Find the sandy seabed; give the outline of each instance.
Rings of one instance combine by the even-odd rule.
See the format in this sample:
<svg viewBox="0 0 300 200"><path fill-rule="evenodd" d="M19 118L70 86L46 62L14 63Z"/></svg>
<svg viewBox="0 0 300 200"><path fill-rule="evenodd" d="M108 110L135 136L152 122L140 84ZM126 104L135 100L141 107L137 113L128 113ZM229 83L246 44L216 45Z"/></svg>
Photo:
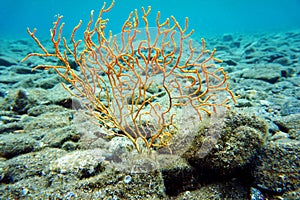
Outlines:
<svg viewBox="0 0 300 200"><path fill-rule="evenodd" d="M225 122L214 146L206 157L195 156L196 142L192 143L189 152L181 156L170 166L166 166L160 169L143 173L132 173L108 167L114 154L108 155L105 150L113 148L121 155L130 144L122 137L112 139L98 138L99 134L91 130L84 134L75 127L70 95L61 86L59 77L53 71L31 70L38 64L55 64L56 60L34 58L25 62L20 62L28 53L40 51L31 39L0 40L0 199L7 199L206 199L300 199L300 161L299 157L300 141L300 30L293 30L284 32L253 34L249 35L227 34L206 39L208 49L217 48L216 57L224 61L219 65L224 67L230 78L230 88L238 98L236 104L232 104L231 112L225 116ZM200 127L194 141L201 141L201 134L206 134ZM51 46L50 42L42 39L44 46ZM83 135L89 137L89 144ZM213 125L205 124L208 129Z"/></svg>

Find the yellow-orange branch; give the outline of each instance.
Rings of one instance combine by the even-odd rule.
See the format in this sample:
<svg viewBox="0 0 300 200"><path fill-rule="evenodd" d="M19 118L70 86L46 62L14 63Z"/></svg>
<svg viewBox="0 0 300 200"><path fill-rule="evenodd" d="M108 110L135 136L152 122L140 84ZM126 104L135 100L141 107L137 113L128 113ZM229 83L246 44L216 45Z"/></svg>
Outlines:
<svg viewBox="0 0 300 200"><path fill-rule="evenodd" d="M194 42L190 37L195 30L188 31L188 18L186 18L184 26L180 25L173 15L160 23L160 12L158 12L155 23L157 27L149 27L148 17L152 7L142 8L141 22L137 9L130 13L122 28L120 34L113 36L111 31L107 33L108 18L103 18L104 14L108 13L114 5L114 0L109 6L103 5L95 22L93 10L84 32L83 40L75 40L75 36L82 24L81 20L71 33L71 49L66 39L61 36L64 23L60 23L62 16L58 16L51 30L51 39L53 46L53 50L48 51L35 36L36 28L32 32L27 28L28 33L41 49L43 53L32 53L26 56L23 61L33 56L40 57L55 57L64 65L52 66L39 65L34 68L53 69L75 89L71 91L67 85L63 86L74 96L82 99L88 114L98 120L99 125L120 130L112 134L117 136L124 135L132 141L138 152L141 148L136 140L140 137L148 149L157 148L168 146L176 128L176 108L187 109L193 109L201 121L203 113L209 115L213 114L219 106L228 108L228 97L219 94L227 93L235 103L235 96L229 88L228 79L223 68L217 68L214 62L220 62L221 60L214 58L215 50L211 51L206 50L204 38L201 47L197 49ZM78 65L79 70L72 69L69 63L73 60ZM79 50L79 45L83 45L83 49ZM63 48L59 46L62 40ZM157 94L152 91L159 91Z"/></svg>

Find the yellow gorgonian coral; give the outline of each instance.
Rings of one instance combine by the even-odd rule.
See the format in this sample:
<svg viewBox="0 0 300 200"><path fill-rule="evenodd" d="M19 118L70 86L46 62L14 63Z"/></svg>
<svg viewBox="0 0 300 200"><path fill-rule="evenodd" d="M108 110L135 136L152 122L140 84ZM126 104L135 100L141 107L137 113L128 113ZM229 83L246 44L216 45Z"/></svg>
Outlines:
<svg viewBox="0 0 300 200"><path fill-rule="evenodd" d="M158 148L168 146L171 139L176 132L176 124L179 110L185 110L192 111L199 122L204 114L211 115L219 107L228 107L228 99L235 101L233 93L228 87L227 76L223 69L216 67L214 63L221 61L214 58L215 50L211 51L206 50L204 38L201 45L193 41L190 37L194 31L188 31L188 17L184 26L180 26L174 16L161 21L159 11L157 14L155 27L149 27L148 16L152 7L143 8L140 16L137 10L130 13L121 30L120 34L114 35L106 30L108 23L108 19L102 17L112 9L114 1L108 8L104 2L96 21L92 10L90 19L84 32L84 39L75 41L75 35L82 24L81 20L74 29L71 36L71 45L62 36L62 31L64 24L59 24L63 16L59 16L51 31L51 36L54 50L49 51L43 46L35 35L36 30L28 32L44 53L31 53L24 60L32 56L57 58L63 64L56 66L50 66L40 65L34 68L53 69L72 86L73 90L68 89L70 85L63 85L74 96L82 99L88 114L97 120L100 126L104 126L112 130L111 134L125 136L131 140L138 151L140 151L140 146L137 141L140 137L147 149ZM80 70L71 69L70 61L75 61ZM78 47L84 42L84 48L80 51ZM181 121L185 115L180 114Z"/></svg>

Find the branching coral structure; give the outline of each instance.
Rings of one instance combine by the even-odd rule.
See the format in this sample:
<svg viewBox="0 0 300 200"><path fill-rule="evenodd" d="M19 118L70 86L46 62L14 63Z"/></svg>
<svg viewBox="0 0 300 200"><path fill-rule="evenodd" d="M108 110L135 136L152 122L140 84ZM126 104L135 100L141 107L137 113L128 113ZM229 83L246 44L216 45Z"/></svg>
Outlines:
<svg viewBox="0 0 300 200"><path fill-rule="evenodd" d="M142 8L140 16L137 10L130 13L119 34L113 35L111 31L107 31L108 19L103 16L112 9L114 2L109 6L103 5L96 20L94 22L94 11L91 12L90 19L84 32L84 40L76 40L75 35L82 24L81 20L73 30L69 42L61 35L65 23L60 23L63 16L59 16L50 32L54 49L47 50L35 35L36 29L27 31L44 53L32 53L23 59L26 60L32 56L43 57L55 57L61 65L53 66L40 65L33 68L52 69L69 84L62 84L75 97L81 99L87 114L97 121L98 125L107 128L113 136L125 136L132 141L137 151L141 152L141 144L148 150L168 146L177 129L178 118L184 118L184 114L178 115L179 110L189 112L200 122L204 115L210 115L217 111L218 106L229 108L228 104L229 100L235 101L234 93L229 89L228 78L223 68L217 67L215 62L222 62L214 57L215 51L206 50L204 38L201 45L190 38L194 31L188 31L188 17L184 26L180 25L173 15L162 22L158 11L154 27L149 26L148 18L152 7ZM70 62L76 63L78 70L72 68Z"/></svg>

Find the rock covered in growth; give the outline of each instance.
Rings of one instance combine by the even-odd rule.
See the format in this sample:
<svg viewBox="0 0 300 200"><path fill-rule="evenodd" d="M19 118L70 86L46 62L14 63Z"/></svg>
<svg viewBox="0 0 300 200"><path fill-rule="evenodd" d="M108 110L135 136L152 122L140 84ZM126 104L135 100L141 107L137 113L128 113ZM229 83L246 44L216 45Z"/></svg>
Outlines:
<svg viewBox="0 0 300 200"><path fill-rule="evenodd" d="M280 139L282 140L272 141L268 143L259 151L259 155L253 164L252 172L254 179L254 183L259 187L268 191L279 193L288 191L299 190L300 184L300 173L299 169L300 163L299 155L300 149L300 142L295 140L285 139Z"/></svg>
<svg viewBox="0 0 300 200"><path fill-rule="evenodd" d="M0 155L1 157L10 158L33 151L34 151L35 148L39 146L39 142L27 134L0 134Z"/></svg>
<svg viewBox="0 0 300 200"><path fill-rule="evenodd" d="M255 65L257 66L256 68L248 69L244 70L242 74L242 78L249 79L255 79L260 80L273 84L279 81L281 77L281 73L280 71L282 67L279 65L260 65L262 66Z"/></svg>
<svg viewBox="0 0 300 200"><path fill-rule="evenodd" d="M287 116L285 116L281 118L276 120L275 122L276 124L280 129L281 130L289 134L291 138L294 138L298 140L299 142L300 138L300 113L296 114L292 114Z"/></svg>
<svg viewBox="0 0 300 200"><path fill-rule="evenodd" d="M165 193L165 189L162 177L161 172L157 171L146 173L136 173L130 174L109 169L104 172L87 180L82 180L76 185L78 197L86 197L90 199L168 199ZM88 193L85 191L89 191Z"/></svg>
<svg viewBox="0 0 300 200"><path fill-rule="evenodd" d="M94 150L74 151L63 156L51 163L50 168L52 171L58 174L72 174L78 178L89 177L101 172L105 169L105 157L102 155L102 151L99 149L92 149Z"/></svg>
<svg viewBox="0 0 300 200"><path fill-rule="evenodd" d="M181 158L180 158L170 165L165 167L162 169L162 173L166 190L167 195L171 196L175 196L183 192L197 189L197 188L201 187L201 183L199 181L199 174L197 173L197 169L196 169L190 165L189 164L185 159Z"/></svg>
<svg viewBox="0 0 300 200"><path fill-rule="evenodd" d="M184 155L184 156L192 166L200 170L206 170L216 172L221 175L227 175L246 167L253 159L263 144L267 129L266 124L262 121L254 117L250 117L230 111L206 121L204 121L195 136L195 138L189 149Z"/></svg>
<svg viewBox="0 0 300 200"><path fill-rule="evenodd" d="M8 67L13 65L17 65L17 61L12 59L13 58L2 56L0 56L0 66L3 66Z"/></svg>
<svg viewBox="0 0 300 200"><path fill-rule="evenodd" d="M222 182L217 182L205 185L204 185L200 188L196 190L194 190L186 191L173 198L169 198L172 200L203 200L228 199L233 200L249 199L250 194L249 193L248 189L239 184L237 180L230 180L232 181Z"/></svg>
<svg viewBox="0 0 300 200"><path fill-rule="evenodd" d="M41 181L45 175L50 173L49 164L54 161L61 156L64 155L65 151L58 149L51 148L47 148L37 152L33 152L21 155L8 160L4 164L3 168L7 169L5 173L3 174L3 178L2 183L10 184L7 186L13 187L13 184L18 182L25 187L26 187L25 181L34 177ZM0 189L1 193L6 186L3 184L3 188Z"/></svg>
<svg viewBox="0 0 300 200"><path fill-rule="evenodd" d="M43 150L23 155L11 159L6 162L0 162L0 168L1 182L0 189L1 199L94 199L166 199L165 189L162 177L161 172L157 171L153 171L148 173L129 173L122 171L118 171L106 165L106 158L103 158L102 151L98 149L90 150L78 150L69 153L63 150L56 148L46 148Z"/></svg>
<svg viewBox="0 0 300 200"><path fill-rule="evenodd" d="M25 114L31 106L37 105L37 102L35 98L36 96L33 95L33 91L28 92L28 91L23 89L19 89L14 91L10 91L2 103L1 101L0 109L7 110L11 110L19 114Z"/></svg>
<svg viewBox="0 0 300 200"><path fill-rule="evenodd" d="M49 108L46 108L47 106L52 107L54 106L50 104L54 104L57 106L62 106L68 108L72 107L71 103L70 94L66 93L65 90L61 84L59 84L50 90L39 88L34 88L24 89L20 88L16 89L11 89L7 91L4 98L0 100L0 110L7 111L11 111L17 114L21 115L25 114L34 115L38 115L32 112L32 108L36 107L40 107L44 106L44 108L41 108L38 114L45 113L47 111L43 109L46 109L50 112ZM50 108L53 109L55 108Z"/></svg>

